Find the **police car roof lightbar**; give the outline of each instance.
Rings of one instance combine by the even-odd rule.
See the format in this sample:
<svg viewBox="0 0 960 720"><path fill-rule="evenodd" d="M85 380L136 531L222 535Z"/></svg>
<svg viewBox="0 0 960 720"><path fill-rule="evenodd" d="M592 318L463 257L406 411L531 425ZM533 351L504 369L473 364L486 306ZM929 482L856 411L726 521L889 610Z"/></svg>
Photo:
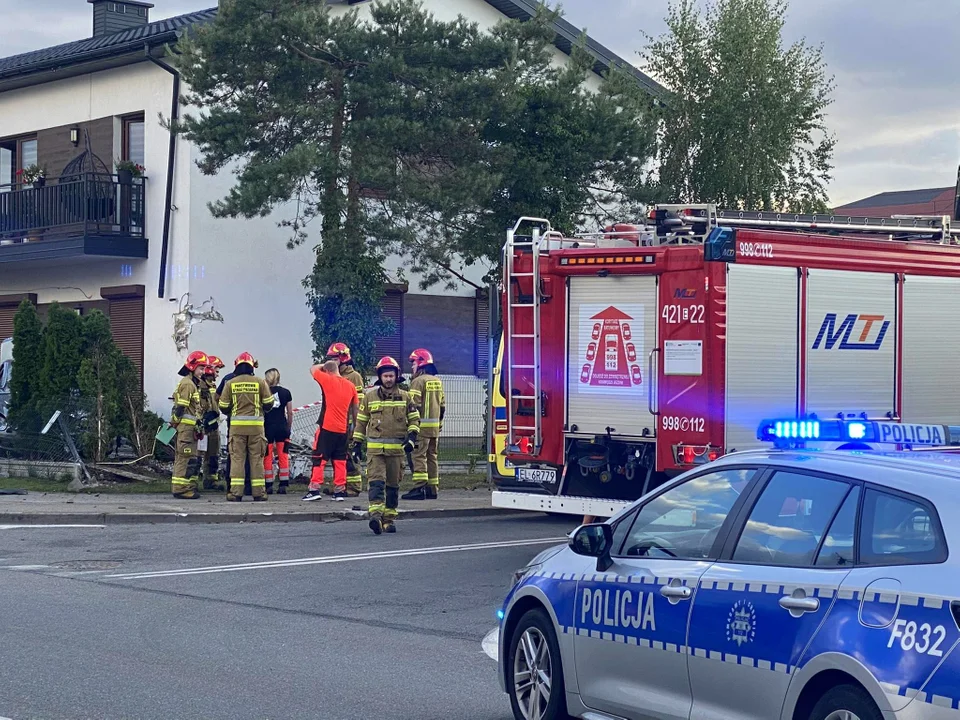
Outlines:
<svg viewBox="0 0 960 720"><path fill-rule="evenodd" d="M860 444L899 445L914 447L931 447L960 446L960 426L936 425L849 419L790 418L765 420L758 427L757 440L772 442L778 447L790 447L801 446L808 442L856 443Z"/></svg>

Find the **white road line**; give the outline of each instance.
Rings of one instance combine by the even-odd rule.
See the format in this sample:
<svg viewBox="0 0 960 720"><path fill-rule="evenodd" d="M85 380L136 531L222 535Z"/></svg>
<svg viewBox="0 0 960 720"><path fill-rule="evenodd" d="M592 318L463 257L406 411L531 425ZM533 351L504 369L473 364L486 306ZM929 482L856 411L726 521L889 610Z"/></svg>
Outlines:
<svg viewBox="0 0 960 720"><path fill-rule="evenodd" d="M48 565L18 565L16 566L6 566L0 567L0 569L11 570L34 570L45 569L51 567ZM1 717L0 720L4 720Z"/></svg>
<svg viewBox="0 0 960 720"><path fill-rule="evenodd" d="M35 525L0 525L0 530L25 529L40 529L63 528L103 528L106 526L101 524L97 525L91 524L59 524L55 525L47 524L39 524ZM0 720L4 720L2 717Z"/></svg>
<svg viewBox="0 0 960 720"><path fill-rule="evenodd" d="M304 566L423 555L440 554L467 551L562 543L567 538L543 538L538 539L506 541L389 551L384 551L311 558L307 558L195 568L109 575L105 577L129 580L241 571Z"/></svg>

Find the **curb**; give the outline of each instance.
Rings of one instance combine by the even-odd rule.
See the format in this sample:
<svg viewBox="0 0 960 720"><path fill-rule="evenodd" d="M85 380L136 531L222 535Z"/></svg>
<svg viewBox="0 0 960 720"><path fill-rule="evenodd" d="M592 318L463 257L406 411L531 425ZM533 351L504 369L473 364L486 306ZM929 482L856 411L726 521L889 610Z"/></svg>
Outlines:
<svg viewBox="0 0 960 720"><path fill-rule="evenodd" d="M282 513L259 512L239 513L169 513L147 512L140 513L118 512L96 513L0 513L0 525L54 525L67 524L114 525L167 524L240 524L355 521L366 519L366 511L333 511ZM490 507L456 509L400 510L400 519L408 519L506 516L519 514L524 511Z"/></svg>

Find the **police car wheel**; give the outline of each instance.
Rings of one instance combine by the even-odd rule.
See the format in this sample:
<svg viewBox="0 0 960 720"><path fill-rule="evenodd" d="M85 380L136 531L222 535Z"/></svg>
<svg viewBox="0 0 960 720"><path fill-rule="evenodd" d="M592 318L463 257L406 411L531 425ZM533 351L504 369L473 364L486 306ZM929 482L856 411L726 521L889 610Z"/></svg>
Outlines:
<svg viewBox="0 0 960 720"><path fill-rule="evenodd" d="M522 616L512 634L507 667L508 691L515 720L566 720L565 693L559 646L549 617L542 609L531 609Z"/></svg>
<svg viewBox="0 0 960 720"><path fill-rule="evenodd" d="M882 714L868 694L862 689L854 685L844 684L832 688L824 694L816 704L809 716L810 720L882 720Z"/></svg>

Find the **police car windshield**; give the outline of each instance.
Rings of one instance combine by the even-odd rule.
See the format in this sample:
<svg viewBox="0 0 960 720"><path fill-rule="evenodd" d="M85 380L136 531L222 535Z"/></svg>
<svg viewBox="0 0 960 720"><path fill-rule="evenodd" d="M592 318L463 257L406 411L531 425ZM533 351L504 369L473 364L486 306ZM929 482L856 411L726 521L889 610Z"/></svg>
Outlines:
<svg viewBox="0 0 960 720"><path fill-rule="evenodd" d="M725 469L692 478L668 490L645 504L638 513L623 545L623 555L630 557L668 557L690 559L701 559L707 557L723 523L755 471L751 469Z"/></svg>

